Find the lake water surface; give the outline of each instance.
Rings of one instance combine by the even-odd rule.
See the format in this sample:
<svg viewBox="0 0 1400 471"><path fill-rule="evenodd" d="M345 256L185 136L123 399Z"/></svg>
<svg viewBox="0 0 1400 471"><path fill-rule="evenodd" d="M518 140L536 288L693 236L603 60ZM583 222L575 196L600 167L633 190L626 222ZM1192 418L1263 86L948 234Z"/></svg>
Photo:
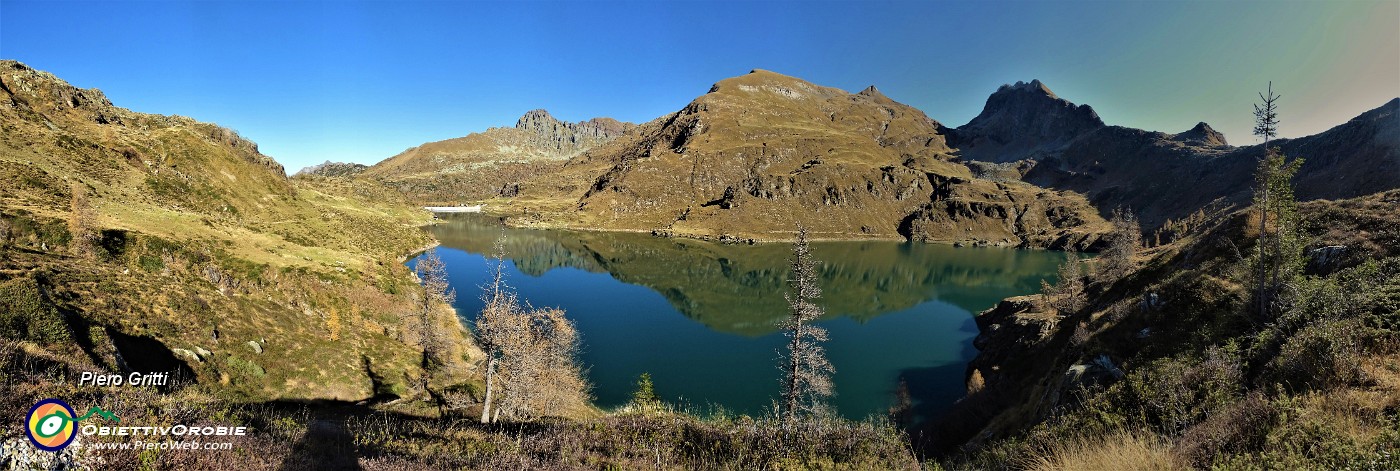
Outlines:
<svg viewBox="0 0 1400 471"><path fill-rule="evenodd" d="M703 409L716 406L748 415L765 413L780 391L777 358L785 339L776 324L788 313L785 299L790 244L727 245L683 239L658 238L646 234L509 229L487 215L455 214L428 230L443 243L436 252L445 261L463 322L470 326L483 304L478 295L488 278L490 249L497 238L503 238L507 256L507 281L524 300L537 307L561 307L575 321L582 335L581 356L598 405L607 408L626 404L640 373L651 373L657 393L669 402ZM889 242L813 242L823 296L819 301L829 315L818 323L829 330L828 355L835 368L833 404L841 415L854 419L887 412L903 379L914 401L916 419L935 416L963 395L965 363L976 353L970 342L977 333L972 315L1007 297L1037 292L1041 278L1053 282L1054 270L1066 255L1056 252Z"/></svg>

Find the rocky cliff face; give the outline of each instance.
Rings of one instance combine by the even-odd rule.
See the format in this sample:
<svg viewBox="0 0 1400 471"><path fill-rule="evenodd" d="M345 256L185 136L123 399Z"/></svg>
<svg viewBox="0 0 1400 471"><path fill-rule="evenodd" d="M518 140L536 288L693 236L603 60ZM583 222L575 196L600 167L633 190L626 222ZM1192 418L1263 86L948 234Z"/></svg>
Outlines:
<svg viewBox="0 0 1400 471"><path fill-rule="evenodd" d="M952 144L960 150L959 156L965 159L998 163L1011 162L1023 159L1039 159L1062 149L1073 139L1105 125L1089 105L1076 105L1057 96L1037 79L1028 83L1018 82L1013 85L1004 85L989 97L983 111L968 123L956 129Z"/></svg>
<svg viewBox="0 0 1400 471"><path fill-rule="evenodd" d="M758 69L746 75L723 80L681 110L640 127L636 132L572 159L562 172L533 183L522 195L538 201L557 197L575 202L543 217L548 223L582 227L634 230L702 238L788 240L798 223L807 225L817 237L908 239L1000 245L1083 245L1102 220L1081 198L1041 190L1019 182L998 183L974 178L968 168L952 161L946 137L949 130L917 109L893 101L873 87L854 94ZM592 184L580 187L569 181L581 179Z"/></svg>
<svg viewBox="0 0 1400 471"><path fill-rule="evenodd" d="M620 136L635 125L624 123L611 118L596 118L576 123L568 123L557 120L544 109L537 109L528 112L517 121L515 128L526 132L535 137L532 143L542 148L555 150L560 156L569 156Z"/></svg>

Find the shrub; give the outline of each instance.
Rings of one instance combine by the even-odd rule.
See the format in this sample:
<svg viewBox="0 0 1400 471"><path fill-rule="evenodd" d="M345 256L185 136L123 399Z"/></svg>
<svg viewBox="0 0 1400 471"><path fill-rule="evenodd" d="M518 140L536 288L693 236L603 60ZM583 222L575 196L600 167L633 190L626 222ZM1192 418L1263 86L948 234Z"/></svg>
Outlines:
<svg viewBox="0 0 1400 471"><path fill-rule="evenodd" d="M1200 423L1189 428L1178 441L1174 449L1175 454L1185 463L1198 468L1208 467L1220 456L1238 454L1259 449L1264 445L1269 432L1275 425L1278 414L1276 410L1261 394L1251 394L1243 400L1227 406L1220 412L1212 415Z"/></svg>
<svg viewBox="0 0 1400 471"><path fill-rule="evenodd" d="M1367 327L1358 319L1326 321L1306 327L1285 342L1279 354L1268 365L1267 382L1282 384L1291 391L1303 391L1317 389L1324 389L1361 382L1366 375L1360 364L1360 359L1367 349L1368 340L1382 333L1376 329Z"/></svg>
<svg viewBox="0 0 1400 471"><path fill-rule="evenodd" d="M0 284L0 336L12 339L20 339L49 344L61 342L71 338L68 327L62 316L43 294L42 289L34 278L26 277L12 280Z"/></svg>
<svg viewBox="0 0 1400 471"><path fill-rule="evenodd" d="M1237 357L1232 348L1211 347L1200 360L1191 357L1166 359L1155 362L1143 372L1135 373L1129 377L1129 387L1149 421L1162 429L1166 434L1174 435L1205 418L1208 414L1234 401L1243 392L1242 375Z"/></svg>

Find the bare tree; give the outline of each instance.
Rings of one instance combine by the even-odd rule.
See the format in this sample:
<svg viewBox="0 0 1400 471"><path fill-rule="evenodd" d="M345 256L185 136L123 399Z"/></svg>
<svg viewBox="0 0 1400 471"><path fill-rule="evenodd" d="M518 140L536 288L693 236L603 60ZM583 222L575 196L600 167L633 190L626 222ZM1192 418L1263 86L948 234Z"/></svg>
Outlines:
<svg viewBox="0 0 1400 471"><path fill-rule="evenodd" d="M486 355L485 382L485 393L482 410L481 423L491 422L491 407L495 390L495 382L499 365L510 339L516 336L511 330L510 320L519 315L520 308L517 298L504 282L504 241L498 238L495 244L492 257L494 262L492 279L483 290L484 307L477 317L475 324L478 343Z"/></svg>
<svg viewBox="0 0 1400 471"><path fill-rule="evenodd" d="M93 249L98 238L94 229L95 215L88 198L86 186L80 183L72 183L71 188L70 217L69 215L68 226L71 238L71 248L75 255L88 256L93 255Z"/></svg>
<svg viewBox="0 0 1400 471"><path fill-rule="evenodd" d="M1115 209L1110 220L1113 229L1107 236L1108 247L1101 253L1098 263L1098 274L1105 280L1113 280L1127 276L1135 267L1134 257L1141 244L1142 238L1141 230L1137 220L1133 213L1129 210Z"/></svg>
<svg viewBox="0 0 1400 471"><path fill-rule="evenodd" d="M417 331L422 351L421 366L423 371L421 380L423 389L427 391L430 374L446 361L444 357L447 346L446 334L437 321L436 310L439 304L451 305L455 298L455 291L450 286L445 265L434 250L430 250L414 267L423 284L423 293L419 298L418 320Z"/></svg>
<svg viewBox="0 0 1400 471"><path fill-rule="evenodd" d="M786 296L790 309L790 315L782 324L789 339L783 362L783 405L782 416L789 421L820 412L824 406L824 399L833 394L833 386L830 377L834 369L826 357L822 343L828 339L826 329L812 324L824 314L823 309L813 302L821 296L821 290L817 283L816 262L812 257L806 228L799 224L791 265L794 277L790 280L790 292Z"/></svg>

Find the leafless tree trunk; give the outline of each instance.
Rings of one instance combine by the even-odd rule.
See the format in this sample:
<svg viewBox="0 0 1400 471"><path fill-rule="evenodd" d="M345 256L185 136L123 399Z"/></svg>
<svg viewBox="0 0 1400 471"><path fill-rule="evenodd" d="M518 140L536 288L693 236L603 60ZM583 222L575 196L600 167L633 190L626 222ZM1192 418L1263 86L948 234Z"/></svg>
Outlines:
<svg viewBox="0 0 1400 471"><path fill-rule="evenodd" d="M484 307L476 319L476 337L487 358L485 377L485 385L486 389L483 401L481 423L490 423L492 419L491 410L496 386L495 382L503 347L507 340L506 323L515 311L519 309L516 299L505 284L504 277L504 240L498 239L495 244L492 257L494 262L492 281L485 287L483 295Z"/></svg>
<svg viewBox="0 0 1400 471"><path fill-rule="evenodd" d="M822 343L828 339L826 330L812 324L825 312L813 302L821 296L821 290L817 283L816 262L812 257L806 228L799 224L792 262L793 277L790 281L790 293L786 295L790 308L790 316L782 323L789 340L783 367L785 375L783 379L783 416L785 420L794 421L802 415L812 415L822 408L824 398L833 394L833 388L830 376L834 369L826 357Z"/></svg>

